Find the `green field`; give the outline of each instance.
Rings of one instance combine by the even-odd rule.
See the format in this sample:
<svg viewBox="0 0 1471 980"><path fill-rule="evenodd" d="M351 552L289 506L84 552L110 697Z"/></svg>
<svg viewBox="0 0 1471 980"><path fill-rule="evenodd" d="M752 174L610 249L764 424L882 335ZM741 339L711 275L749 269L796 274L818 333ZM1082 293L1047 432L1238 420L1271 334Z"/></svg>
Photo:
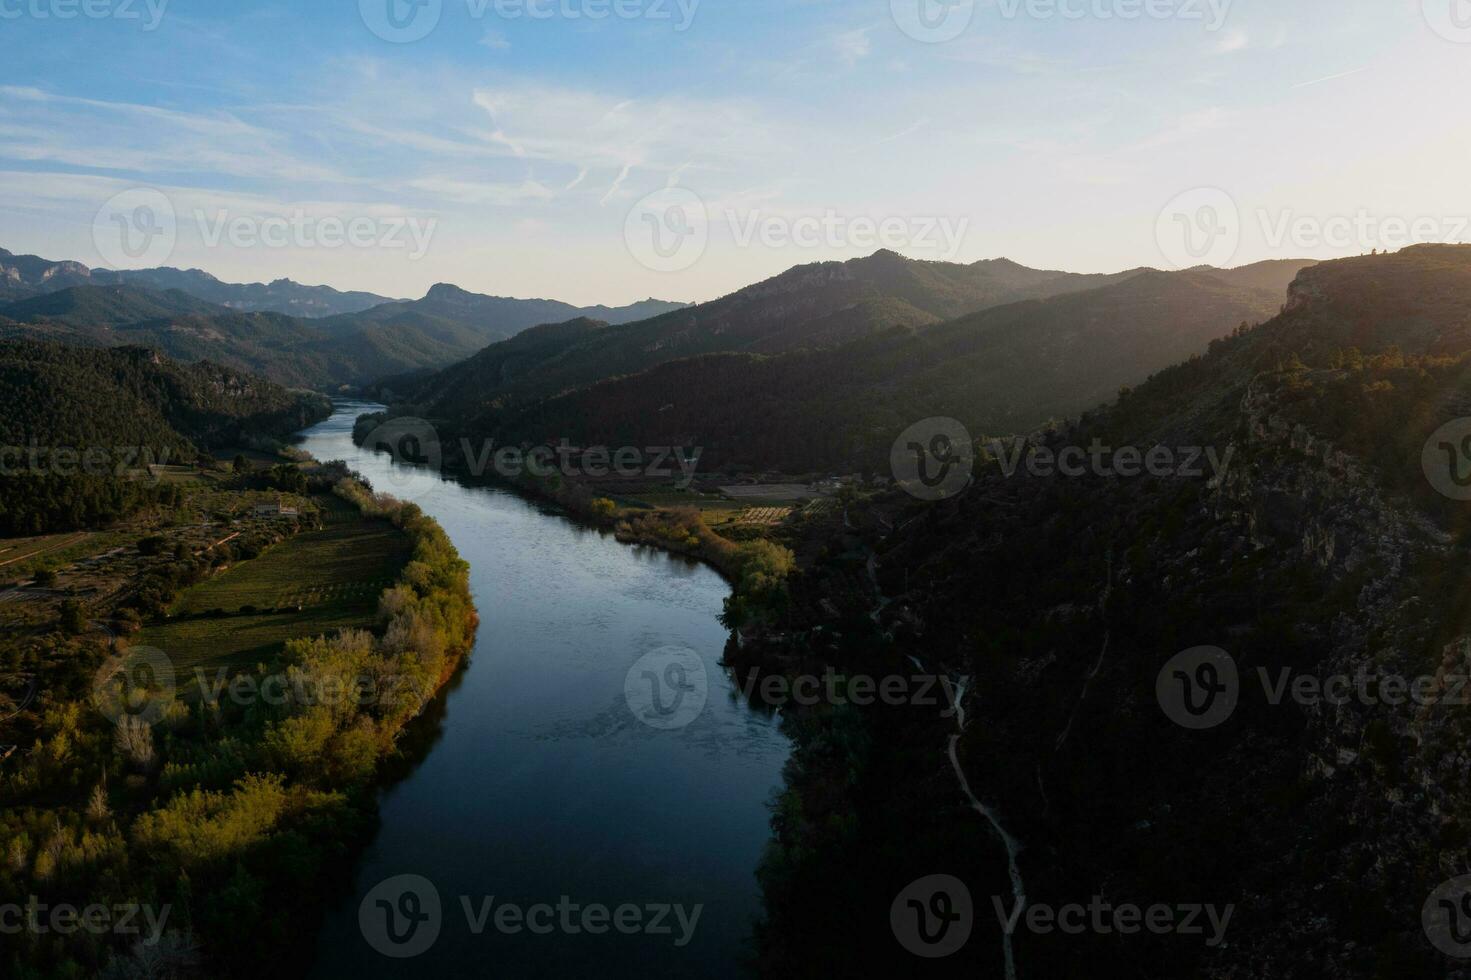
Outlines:
<svg viewBox="0 0 1471 980"><path fill-rule="evenodd" d="M287 539L258 558L235 565L227 571L186 591L170 610L171 616L186 617L141 631L133 643L163 649L179 670L202 666L248 666L273 659L287 639L327 634L343 628L372 626L381 592L391 585L410 556L409 538L385 520L364 518L344 502L334 497L317 499L324 510L324 528ZM244 605L273 612L240 613ZM196 616L213 610L224 610L226 616Z"/></svg>
<svg viewBox="0 0 1471 980"><path fill-rule="evenodd" d="M623 497L614 497L615 501L627 506L657 508L693 507L699 510L706 523L712 527L727 521L747 508L748 504L716 496L676 491L665 491L633 494Z"/></svg>

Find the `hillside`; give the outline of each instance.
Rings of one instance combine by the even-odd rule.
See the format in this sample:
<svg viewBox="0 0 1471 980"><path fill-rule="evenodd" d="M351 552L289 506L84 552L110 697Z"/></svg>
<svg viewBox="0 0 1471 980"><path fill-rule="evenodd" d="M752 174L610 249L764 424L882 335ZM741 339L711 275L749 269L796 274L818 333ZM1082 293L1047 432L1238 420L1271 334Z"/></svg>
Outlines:
<svg viewBox="0 0 1471 980"><path fill-rule="evenodd" d="M467 361L411 389L405 399L426 415L496 425L510 410L608 379L638 374L661 364L716 353L767 355L830 347L890 334L896 327L917 335L924 328L995 307L1074 294L1091 294L1153 272L1146 269L1096 276L1028 269L1004 258L967 265L909 260L882 250L864 259L801 266L718 300L615 329L568 331L557 342L538 340L532 348L522 344L493 345ZM1236 287L1242 298L1225 330L1243 318L1258 318L1275 311L1285 290L1286 280L1274 295L1250 286ZM1201 343L1222 332L1213 308ZM1284 273L1233 271L1269 282ZM1182 357L1199 345L1171 349ZM1167 356L1155 359L1149 369L1170 363ZM894 342L880 340L880 351Z"/></svg>
<svg viewBox="0 0 1471 980"><path fill-rule="evenodd" d="M102 442L144 444L148 439L173 437L175 447L188 443L207 449L229 444L249 434L282 436L321 418L329 403L324 398L299 392L209 363L179 364L146 349L128 347L94 350L23 341L0 342L0 371L3 375L5 413L0 418L0 440L3 444L80 445Z"/></svg>
<svg viewBox="0 0 1471 980"><path fill-rule="evenodd" d="M624 323L681 309L684 304L651 299L620 307L578 307L551 300L525 300L476 294L445 284L434 286L422 300L398 301L368 293L346 293L283 279L267 284L230 284L197 269L104 270L0 250L0 336L55 340L86 345L142 344L184 360L209 359L287 384L325 389L362 386L392 375L422 375L461 361L483 348L533 326L590 315L609 323Z"/></svg>
<svg viewBox="0 0 1471 980"><path fill-rule="evenodd" d="M1325 264L1302 272L1280 317L1212 344L1207 354L1161 372L1117 403L1034 440L1025 452L1055 454L1069 446L1207 448L1228 466L1131 478L981 463L968 491L928 505L894 492L847 509L845 540L834 539L794 584L790 634L811 639L781 657L813 657L855 671L918 650L929 668L967 679L966 722L893 712L875 717L862 764L832 753L837 721L815 719L802 735L784 820L762 876L771 917L761 957L797 976L822 970L886 967L899 952L881 941L838 949L824 900L880 904L899 883L937 867L967 869L1005 889L1004 854L976 825L942 759L950 735L968 784L1018 839L1018 868L1029 903L1058 905L1102 894L1111 903L1195 902L1233 909L1227 942L1208 945L1200 936L1016 934L1011 947L1020 976L1064 975L1084 959L1095 976L1131 975L1145 961L1152 976L1452 976L1454 964L1432 952L1421 931L1421 905L1469 856L1468 719L1456 684L1471 668L1466 506L1435 491L1422 468L1422 447L1439 425L1471 412L1471 248L1437 246ZM1205 645L1227 653L1239 677L1223 688L1233 709L1193 732L1173 724L1160 699L1175 655ZM1003 936L978 913L978 932L960 958L984 976L1002 957ZM1349 678L1347 699L1271 695L1283 677L1313 685ZM914 847L885 850L883 829L899 826ZM1415 699L1391 694L1392 680L1429 691ZM853 588L869 556L874 588ZM872 866L852 876L852 854L872 856Z"/></svg>
<svg viewBox="0 0 1471 980"><path fill-rule="evenodd" d="M91 269L78 262L48 260L32 255L16 255L0 247L0 300L14 300L72 286L90 284Z"/></svg>
<svg viewBox="0 0 1471 980"><path fill-rule="evenodd" d="M159 461L188 462L201 451L276 440L331 414L325 397L289 389L212 363L178 364L144 348L123 347L101 350L25 341L2 341L0 345L0 446L22 448L7 455L5 472L0 477L0 532L28 534L92 525L114 518L148 499L157 486L150 480L132 478L148 462Z"/></svg>
<svg viewBox="0 0 1471 980"><path fill-rule="evenodd" d="M174 290L164 293L127 286L91 286L74 287L0 306L0 338L49 340L90 347L137 346L153 348L166 356L183 361L209 360L239 371L256 373L284 385L324 388L361 378L387 359L374 360L371 343L339 353L329 349L333 345L305 322L276 313L234 313Z"/></svg>
<svg viewBox="0 0 1471 980"><path fill-rule="evenodd" d="M1205 273L1164 273L1150 270L1103 288L1003 306L942 323L886 331L835 348L777 355L721 354L671 362L641 374L600 382L512 412L486 413L466 420L464 430L516 442L568 439L580 444L701 446L709 466L739 465L797 472L872 469L884 467L894 435L916 420L937 415L959 418L977 434L1026 431L1054 418L1074 415L1116 395L1121 386L1142 381L1153 372L1198 353L1242 323L1262 320L1281 307L1281 298L1264 291L1239 289ZM453 373L445 372L446 385L458 383ZM514 374L514 361L499 367Z"/></svg>
<svg viewBox="0 0 1471 980"><path fill-rule="evenodd" d="M0 306L0 337L49 340L94 347L127 345L151 347L172 358L188 361L209 360L238 370L260 374L282 384L324 390L367 384L383 377L409 371L426 371L449 365L482 346L485 340L478 328L460 321L407 314L391 319L353 317L306 320L275 313L240 313L210 304L178 290L162 292L135 287L89 285L69 288Z"/></svg>

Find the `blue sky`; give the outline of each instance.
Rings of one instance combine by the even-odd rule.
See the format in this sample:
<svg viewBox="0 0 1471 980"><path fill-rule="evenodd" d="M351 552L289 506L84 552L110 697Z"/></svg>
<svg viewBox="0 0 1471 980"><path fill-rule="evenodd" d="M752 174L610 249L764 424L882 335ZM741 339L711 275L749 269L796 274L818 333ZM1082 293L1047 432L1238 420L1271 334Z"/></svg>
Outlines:
<svg viewBox="0 0 1471 980"><path fill-rule="evenodd" d="M93 228L109 199L132 188L152 188L170 201L177 225L166 264L200 267L229 280L291 279L414 297L439 280L490 293L618 304L647 296L705 300L800 263L871 253L875 225L910 256L968 261L1004 255L1031 265L1092 271L1183 263L1161 236L1170 207L1199 187L1224 191L1238 229L1222 262L1356 253L1380 241L1383 220L1422 221L1422 237L1471 239L1457 218L1471 214L1470 45L1447 15L1468 0L1176 0L1061 0L1076 18L1036 0L951 0L968 19L952 39L924 44L901 29L914 0L621 0L626 17L589 18L599 0L545 0L550 17L528 17L522 0L442 0L433 29L417 41L390 44L368 27L392 0L319 0L291 3L149 0L0 0L0 247L108 265ZM676 187L708 219L708 244L660 268L636 244L648 195ZM293 220L308 232L268 244L218 232L223 220ZM372 241L335 248L310 231L326 219L374 221ZM1352 242L1318 243L1311 226L1358 217ZM392 230L406 221L425 233L420 247ZM1158 16L1098 17L1155 3ZM822 235L792 242L801 219Z"/></svg>

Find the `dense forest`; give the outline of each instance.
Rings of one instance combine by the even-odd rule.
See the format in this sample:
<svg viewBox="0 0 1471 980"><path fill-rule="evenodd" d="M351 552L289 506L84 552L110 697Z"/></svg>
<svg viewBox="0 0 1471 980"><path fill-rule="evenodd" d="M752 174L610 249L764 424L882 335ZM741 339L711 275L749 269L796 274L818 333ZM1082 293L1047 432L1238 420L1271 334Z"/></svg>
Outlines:
<svg viewBox="0 0 1471 980"><path fill-rule="evenodd" d="M1245 319L1256 320L1275 313L1293 275L1309 262L1269 262L1234 270L1206 269L1172 275L1139 269L1108 275L1084 275L1031 269L1003 259L966 264L912 261L887 250L861 259L803 265L719 299L612 330L567 325L514 337L401 392L423 415L448 419L479 434L493 431L518 410L566 392L629 375L628 384L650 383L674 390L673 406L691 421L700 421L696 408L709 399L698 387L678 388L681 367L670 364L721 352L766 355L834 348L901 329L923 336L934 325L952 323L960 333L973 334L991 322L972 315L1007 307L1029 311L1030 302L1087 293L1083 308L1097 301L1096 319L1104 319L1132 297L1146 306L1129 316L1163 332L1166 312L1147 304L1168 302L1165 287L1115 293L1108 291L1145 275L1182 280L1173 313L1197 284L1200 307L1167 324L1179 332L1151 337L1182 356ZM1170 363L1171 357L1146 345L1153 367L1134 364L1132 378ZM1078 306L1047 306L1060 312L1076 321ZM788 389L780 397L802 399L813 393ZM620 425L640 424L634 415L619 416ZM1054 344L1051 354L1066 354L1066 347ZM643 424L661 424L668 419L654 417ZM656 414L669 400L651 406Z"/></svg>
<svg viewBox="0 0 1471 980"><path fill-rule="evenodd" d="M1028 975L1066 975L1084 960L1098 976L1128 975L1144 961L1160 976L1441 976L1419 929L1425 897L1469 858L1465 703L1449 692L1467 671L1466 506L1435 492L1422 471L1422 448L1440 423L1471 405L1465 311L1471 304L1471 248L1430 248L1328 264L1305 274L1281 317L1215 342L1205 355L1161 372L1113 404L1032 438L1029 452L1075 445L1207 445L1234 452L1227 472L1194 476L1039 475L983 461L965 494L926 504L897 493L851 504L844 525L826 529L816 560L792 579L788 630L801 641L741 657L780 671L831 663L852 672L880 669L903 651L922 651L924 665L968 684L966 718L905 707L819 708L787 719L797 745L761 875L770 913L761 933L760 961L771 975L809 976L903 966L905 954L884 936L858 943L839 908L879 907L907 881L943 866L992 895L1011 895L1001 839L982 827L944 761L948 740L969 782L1019 840L1018 866L1029 902L1056 905L1102 894L1115 903L1160 900L1234 906L1229 941L1212 947L1196 936L1016 934L1010 947ZM1183 734L1159 708L1156 679L1173 656L1204 645L1226 650L1243 677L1235 713L1217 728ZM1274 699L1265 680L1288 676L1365 678L1367 696L1342 700ZM976 930L956 969L999 973L1005 938L979 899ZM1392 697L1387 678L1426 678L1437 704ZM872 558L877 592L851 585Z"/></svg>
<svg viewBox="0 0 1471 980"><path fill-rule="evenodd" d="M1115 396L1120 388L1199 352L1246 321L1261 319L1280 308L1283 297L1224 281L1216 274L1143 272L1103 288L998 307L942 323L877 331L838 346L773 354L727 352L673 361L634 375L609 379L519 407L497 400L477 414L448 416L452 435L492 436L502 443L555 444L564 437L576 445L700 447L705 469L775 469L791 473L885 471L895 436L919 419L944 415L962 420L976 437L1035 429L1052 419L1078 413ZM523 363L556 342L528 335L482 353L482 362L499 350L506 357L495 369L511 378L526 370ZM442 379L452 386L470 384L451 370Z"/></svg>
<svg viewBox="0 0 1471 980"><path fill-rule="evenodd" d="M330 414L330 403L322 396L294 392L270 382L208 363L182 365L142 348L92 349L25 341L0 341L0 533L28 535L97 526L147 504L169 502L171 490L154 479L150 465L191 463L210 450L276 440Z"/></svg>

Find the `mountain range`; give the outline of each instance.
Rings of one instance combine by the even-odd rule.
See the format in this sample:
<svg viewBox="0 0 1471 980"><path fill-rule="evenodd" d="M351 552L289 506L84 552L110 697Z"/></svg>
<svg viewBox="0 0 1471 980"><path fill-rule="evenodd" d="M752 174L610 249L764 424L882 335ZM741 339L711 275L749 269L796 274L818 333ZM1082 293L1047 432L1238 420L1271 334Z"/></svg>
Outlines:
<svg viewBox="0 0 1471 980"><path fill-rule="evenodd" d="M342 293L327 287L302 286L289 280L247 285L226 284L199 270L158 269L116 272L0 250L0 336L51 339L90 345L143 344L184 360L210 359L233 368L252 371L285 384L328 390L365 384L385 376L442 368L538 323L591 315L616 324L680 308L682 304L650 299L623 307L578 307L551 300L524 300L475 294L441 283L418 301L393 300L367 293Z"/></svg>
<svg viewBox="0 0 1471 980"><path fill-rule="evenodd" d="M1133 271L1106 277L1039 272L1000 259L968 266L914 262L882 251L866 259L802 267L715 302L616 329L585 320L538 328L496 345L426 380L407 399L416 410L464 433L509 441L625 445L699 445L711 464L780 468L792 472L871 467L883 461L898 421L940 415L957 417L980 432L1012 432L1091 407L1161 368L1204 351L1208 342L1279 311L1292 278L1311 262L1270 262L1235 270Z"/></svg>

